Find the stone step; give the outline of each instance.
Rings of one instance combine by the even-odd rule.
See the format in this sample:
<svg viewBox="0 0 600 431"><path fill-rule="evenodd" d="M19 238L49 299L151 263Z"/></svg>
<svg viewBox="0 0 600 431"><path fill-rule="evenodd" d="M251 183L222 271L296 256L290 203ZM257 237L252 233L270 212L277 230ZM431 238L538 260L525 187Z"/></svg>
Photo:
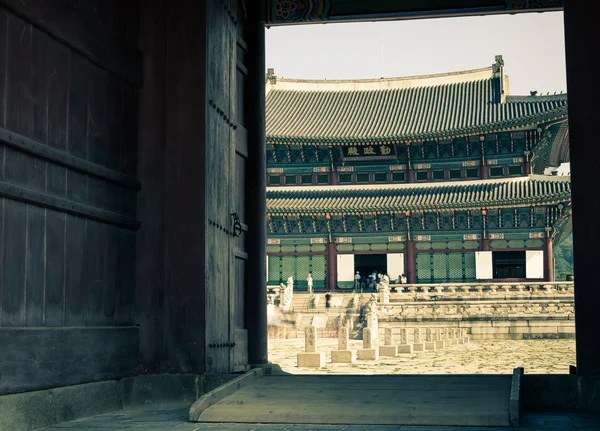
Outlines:
<svg viewBox="0 0 600 431"><path fill-rule="evenodd" d="M477 426L482 427L509 426L511 381L511 375L455 375L417 376L395 375L376 376L354 375L273 375L266 376L240 389L203 411L200 417L199 422L238 422L290 424L306 424L428 426Z"/></svg>

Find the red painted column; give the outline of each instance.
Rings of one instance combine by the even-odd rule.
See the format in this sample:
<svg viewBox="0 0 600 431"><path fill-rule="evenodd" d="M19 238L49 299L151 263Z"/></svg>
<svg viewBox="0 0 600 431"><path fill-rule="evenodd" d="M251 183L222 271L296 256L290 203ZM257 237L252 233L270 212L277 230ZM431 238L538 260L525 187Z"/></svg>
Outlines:
<svg viewBox="0 0 600 431"><path fill-rule="evenodd" d="M333 171L331 171L329 176L330 180L330 184L333 185L337 185L338 183L338 177L337 172Z"/></svg>
<svg viewBox="0 0 600 431"><path fill-rule="evenodd" d="M550 282L555 281L554 276L553 251L553 239L547 236L544 240L543 252L544 254L544 280Z"/></svg>
<svg viewBox="0 0 600 431"><path fill-rule="evenodd" d="M337 253L336 246L335 242L331 241L326 245L326 290L334 291L337 286Z"/></svg>
<svg viewBox="0 0 600 431"><path fill-rule="evenodd" d="M405 270L405 274L407 278L407 282L410 284L417 284L416 263L416 247L414 241L406 241L406 253Z"/></svg>
<svg viewBox="0 0 600 431"><path fill-rule="evenodd" d="M486 238L481 240L481 250L484 251L489 251L490 249L490 240Z"/></svg>

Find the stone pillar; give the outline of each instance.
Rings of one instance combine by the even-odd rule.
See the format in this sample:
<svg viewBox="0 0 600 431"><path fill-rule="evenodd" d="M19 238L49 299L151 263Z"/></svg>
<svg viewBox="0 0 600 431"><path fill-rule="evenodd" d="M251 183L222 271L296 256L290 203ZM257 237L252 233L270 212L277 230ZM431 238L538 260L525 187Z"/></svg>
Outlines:
<svg viewBox="0 0 600 431"><path fill-rule="evenodd" d="M574 271L577 275L577 287L575 291L575 308L577 371L579 391L579 407L584 410L600 411L600 344L597 339L600 332L600 320L598 316L598 305L600 301L600 291L597 287L599 277L594 269L598 266L597 256L593 248L600 243L600 230L595 228L600 218L600 205L590 194L590 185L594 184L600 173L600 148L588 145L597 138L597 120L600 116L600 107L598 103L598 71L594 66L596 47L592 41L598 39L600 31L597 20L597 14L573 1L565 1L564 9L567 79L569 103L569 130L573 210L576 214L577 222L573 223L574 257Z"/></svg>
<svg viewBox="0 0 600 431"><path fill-rule="evenodd" d="M544 240L543 252L544 254L544 280L550 282L554 281L554 272L553 249L553 240L549 237L545 237Z"/></svg>
<svg viewBox="0 0 600 431"><path fill-rule="evenodd" d="M417 284L416 269L416 246L414 241L406 241L405 264L405 276L406 274L408 284Z"/></svg>
<svg viewBox="0 0 600 431"><path fill-rule="evenodd" d="M297 358L297 367L323 367L325 364L325 357L323 352L318 352L317 345L317 327L310 325L305 328L305 352L298 353Z"/></svg>
<svg viewBox="0 0 600 431"><path fill-rule="evenodd" d="M387 328L385 328L385 334L384 343L386 346L390 346L393 345L393 328L389 327Z"/></svg>
<svg viewBox="0 0 600 431"><path fill-rule="evenodd" d="M415 351L424 351L425 349L425 344L422 339L422 332L421 328L414 328L413 332L414 336L413 349Z"/></svg>
<svg viewBox="0 0 600 431"><path fill-rule="evenodd" d="M331 351L332 363L354 363L356 359L356 351L350 349L349 338L349 328L345 327L340 327L338 334L338 350Z"/></svg>
<svg viewBox="0 0 600 431"><path fill-rule="evenodd" d="M332 239L326 246L326 289L333 292L337 286L337 251L335 242Z"/></svg>
<svg viewBox="0 0 600 431"><path fill-rule="evenodd" d="M317 352L317 327L310 325L305 328L305 352Z"/></svg>
<svg viewBox="0 0 600 431"><path fill-rule="evenodd" d="M265 54L264 1L258 7L248 9L247 26L248 60L248 95L244 106L254 106L256 109L248 109L248 160L246 164L246 202L250 203L252 209L247 212L247 224L251 227L246 234L246 250L248 254L246 268L252 268L245 273L244 313L245 327L248 332L248 362L253 365L266 364L268 360L267 332L266 287L267 282L266 265L266 183L265 108Z"/></svg>
<svg viewBox="0 0 600 431"><path fill-rule="evenodd" d="M379 352L375 347L373 328L363 328L363 349L358 349L358 359L363 360L375 360L379 358Z"/></svg>
<svg viewBox="0 0 600 431"><path fill-rule="evenodd" d="M398 354L398 347L395 345L393 345L393 328L389 327L385 329L385 345L379 347L379 355L381 356L396 357Z"/></svg>
<svg viewBox="0 0 600 431"><path fill-rule="evenodd" d="M339 329L338 340L338 349L341 350L348 350L349 348L349 329L346 327L342 327Z"/></svg>
<svg viewBox="0 0 600 431"><path fill-rule="evenodd" d="M405 328L401 328L400 331L400 343L404 345L409 344L408 341L408 330Z"/></svg>

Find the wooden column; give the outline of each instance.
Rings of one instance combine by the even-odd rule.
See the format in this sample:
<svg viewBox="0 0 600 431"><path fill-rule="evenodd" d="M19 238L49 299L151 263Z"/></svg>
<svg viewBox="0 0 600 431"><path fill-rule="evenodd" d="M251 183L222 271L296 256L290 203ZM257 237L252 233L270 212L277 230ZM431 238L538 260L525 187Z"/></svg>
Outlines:
<svg viewBox="0 0 600 431"><path fill-rule="evenodd" d="M550 282L555 281L554 278L553 252L553 239L547 236L544 240L543 252L544 254L544 280Z"/></svg>
<svg viewBox="0 0 600 431"><path fill-rule="evenodd" d="M337 185L338 183L338 177L337 172L336 172L332 170L329 175L330 179L330 184L333 185Z"/></svg>
<svg viewBox="0 0 600 431"><path fill-rule="evenodd" d="M592 41L600 38L600 32L597 22L597 15L588 8L572 0L565 0L564 10L567 77L569 104L569 131L572 174L572 193L574 221L573 225L574 255L574 270L577 275L577 287L575 291L575 305L576 343L579 407L584 410L600 410L600 345L598 338L600 331L600 320L598 316L598 305L600 301L600 291L597 287L599 274L594 270L599 264L594 248L600 241L600 231L597 226L600 215L600 202L590 194L590 185L594 184L600 173L600 166L597 161L600 157L600 147L587 145L597 139L598 121L600 117L600 106L597 101L600 96L600 89L597 84L598 74L595 64L596 47Z"/></svg>
<svg viewBox="0 0 600 431"><path fill-rule="evenodd" d="M481 240L481 250L484 251L489 251L490 249L490 240L486 238L485 238Z"/></svg>
<svg viewBox="0 0 600 431"><path fill-rule="evenodd" d="M416 268L416 246L415 242L411 240L406 242L405 265L405 274L407 278L407 282L410 284L414 284L417 283Z"/></svg>
<svg viewBox="0 0 600 431"><path fill-rule="evenodd" d="M333 291L337 288L337 254L336 245L334 241L330 237L330 241L326 247L326 273L327 271L326 280L326 290Z"/></svg>
<svg viewBox="0 0 600 431"><path fill-rule="evenodd" d="M244 102L249 112L248 137L249 156L247 165L246 200L252 210L247 211L248 227L246 246L248 251L247 271L245 283L245 325L248 332L248 364L263 364L268 362L267 327L267 316L266 312L267 296L266 287L267 283L266 264L266 192L265 175L266 169L265 110L265 94L264 75L265 53L264 2L257 2L255 6L247 8L247 24L249 28L247 35L248 53L248 81L247 98Z"/></svg>

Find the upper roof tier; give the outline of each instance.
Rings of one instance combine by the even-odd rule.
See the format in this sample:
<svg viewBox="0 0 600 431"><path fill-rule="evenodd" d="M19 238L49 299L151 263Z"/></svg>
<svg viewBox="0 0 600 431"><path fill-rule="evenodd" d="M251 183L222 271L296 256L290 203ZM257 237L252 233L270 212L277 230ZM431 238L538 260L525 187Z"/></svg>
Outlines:
<svg viewBox="0 0 600 431"><path fill-rule="evenodd" d="M282 79L270 73L267 80L266 113L267 117L266 134L268 143L303 143L360 144L417 141L438 138L448 138L488 132L535 126L539 123L567 118L567 94L545 96L508 96L508 78L504 73L502 57L497 55L495 64L487 68L460 72L412 77L343 81Z"/></svg>

